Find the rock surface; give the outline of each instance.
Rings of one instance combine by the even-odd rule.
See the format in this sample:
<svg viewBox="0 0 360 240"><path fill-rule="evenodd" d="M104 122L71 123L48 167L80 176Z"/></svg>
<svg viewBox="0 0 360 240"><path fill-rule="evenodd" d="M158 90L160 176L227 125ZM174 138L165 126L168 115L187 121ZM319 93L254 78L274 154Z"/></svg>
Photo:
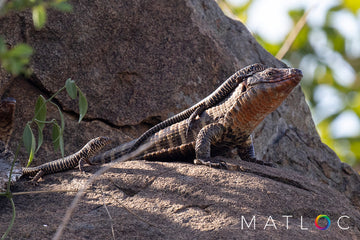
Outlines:
<svg viewBox="0 0 360 240"><path fill-rule="evenodd" d="M9 174L11 170L13 161L14 161L14 155L11 151L6 149L5 147L5 143L0 140L0 192L2 192L6 191L7 185L8 184L10 175ZM12 182L15 182L21 175L21 168L17 162L15 163L14 164L13 169L11 177Z"/></svg>
<svg viewBox="0 0 360 240"><path fill-rule="evenodd" d="M25 12L0 19L0 33L10 45L20 42L26 42L35 48L35 53L31 65L34 74L28 79L20 78L1 86L0 93L17 99L16 126L12 143L13 150L21 137L24 124L32 118L35 101L39 94L49 96L62 86L69 77L76 80L89 101L89 111L82 123L76 124L78 113L77 104L62 93L56 100L65 112L66 127L64 135L66 154L74 153L93 137L107 135L118 139L117 144L137 137L150 126L195 103L213 91L218 85L239 68L257 62L278 67L286 66L262 48L241 23L227 18L213 1L178 0L174 1L81 1L72 1L74 12L66 14L50 11L47 26L38 32L33 28L30 14ZM267 117L254 133L254 140L257 157L276 163L278 168L261 167L241 162L245 172L230 172L179 163L153 163L138 161L120 164L102 176L87 193L80 204L67 229L65 237L71 239L110 238L112 224L117 238L206 238L238 238L242 236L262 238L322 238L355 239L360 237L360 177L354 170L340 161L333 151L321 142L299 86L276 111ZM17 218L10 237L40 239L53 235L73 197L73 193L58 193L16 196ZM33 187L20 180L13 187L13 192L33 190L63 190L78 189L90 175L73 171L44 177L40 187ZM3 233L10 220L11 210L6 198L0 198L0 229ZM50 144L46 144L38 154L35 165L58 158L59 153L54 153ZM328 231L319 231L312 222L320 214L328 214L333 223ZM255 214L257 223L256 230L241 230L241 215L249 221ZM335 222L343 214L351 217L343 222L350 230L341 230ZM269 215L273 217L277 230L270 226L264 230ZM49 117L60 119L56 109L49 107ZM0 71L0 83L8 83L9 76ZM288 231L283 215L291 215ZM45 141L50 142L50 128L45 131ZM309 230L300 229L301 215L304 225ZM25 165L26 154L22 154L21 165ZM109 210L110 218L104 206Z"/></svg>

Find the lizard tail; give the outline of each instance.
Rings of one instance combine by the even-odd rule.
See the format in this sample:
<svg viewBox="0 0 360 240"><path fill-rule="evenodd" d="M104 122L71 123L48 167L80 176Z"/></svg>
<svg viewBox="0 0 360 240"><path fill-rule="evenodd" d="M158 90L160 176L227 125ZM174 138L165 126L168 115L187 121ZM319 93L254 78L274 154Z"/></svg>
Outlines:
<svg viewBox="0 0 360 240"><path fill-rule="evenodd" d="M97 155L92 158L91 158L90 162L93 164L100 164L107 163L113 161L114 161L119 158L128 153L132 150L134 143L138 140L136 139L129 142L123 144L115 148L109 150L103 153Z"/></svg>

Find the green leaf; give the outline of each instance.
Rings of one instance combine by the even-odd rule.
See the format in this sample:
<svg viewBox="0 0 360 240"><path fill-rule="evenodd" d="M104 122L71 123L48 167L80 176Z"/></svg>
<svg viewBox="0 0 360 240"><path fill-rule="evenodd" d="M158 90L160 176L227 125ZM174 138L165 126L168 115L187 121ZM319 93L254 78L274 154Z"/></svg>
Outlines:
<svg viewBox="0 0 360 240"><path fill-rule="evenodd" d="M85 115L87 111L88 107L87 99L86 98L83 93L79 90L79 114L80 112L79 120L79 124Z"/></svg>
<svg viewBox="0 0 360 240"><path fill-rule="evenodd" d="M43 142L43 130L45 125L44 121L46 120L46 112L47 114L46 102L45 98L41 95L40 95L37 100L35 107L35 114L34 118L36 123L38 127L38 145L36 149L36 153L39 150Z"/></svg>
<svg viewBox="0 0 360 240"><path fill-rule="evenodd" d="M65 154L64 153L64 143L63 136L61 133L59 140L59 145L62 157L64 158Z"/></svg>
<svg viewBox="0 0 360 240"><path fill-rule="evenodd" d="M67 79L65 84L66 88L66 90L68 94L72 99L76 99L77 95L77 90L76 86L75 81L70 78L68 79Z"/></svg>
<svg viewBox="0 0 360 240"><path fill-rule="evenodd" d="M7 1L7 2L4 8L5 8L5 12L10 10L21 11L25 10L26 8L30 8L36 5L37 4L36 2L38 1L30 0L15 0L11 1Z"/></svg>
<svg viewBox="0 0 360 240"><path fill-rule="evenodd" d="M25 148L28 151L26 152L30 152L31 150L32 142L32 138L33 134L30 126L29 123L27 123L24 129L23 135L22 137Z"/></svg>
<svg viewBox="0 0 360 240"><path fill-rule="evenodd" d="M11 57L22 58L26 58L30 57L33 52L33 50L30 46L26 44L21 43L16 45L13 48L8 51L9 56Z"/></svg>
<svg viewBox="0 0 360 240"><path fill-rule="evenodd" d="M23 135L22 137L25 148L29 154L28 166L31 163L34 157L35 149L36 145L35 138L29 123L27 123L24 130Z"/></svg>
<svg viewBox="0 0 360 240"><path fill-rule="evenodd" d="M60 126L58 125L56 121L54 121L52 131L52 139L54 147L55 152L56 151L58 150L60 146L61 130Z"/></svg>
<svg viewBox="0 0 360 240"><path fill-rule="evenodd" d="M38 129L38 145L36 149L36 152L39 150L43 142L43 132L40 126L39 127L39 123L37 121Z"/></svg>
<svg viewBox="0 0 360 240"><path fill-rule="evenodd" d="M64 147L63 132L59 125L55 121L53 125L52 134L52 138L55 152L59 148L63 158L64 156Z"/></svg>
<svg viewBox="0 0 360 240"><path fill-rule="evenodd" d="M39 30L40 29L45 25L47 18L46 10L44 5L38 5L32 8L32 13L33 21L35 28Z"/></svg>
<svg viewBox="0 0 360 240"><path fill-rule="evenodd" d="M55 1L57 2L53 2L49 5L55 9L59 10L60 11L67 12L71 12L73 9L72 5L68 3L65 1Z"/></svg>
<svg viewBox="0 0 360 240"><path fill-rule="evenodd" d="M9 50L1 48L2 53L0 57L2 66L9 72L13 74L14 75L18 75L21 73L26 73L27 69L26 65L30 62L30 58L31 54L32 56L33 50L29 45L25 44L17 44L16 46Z"/></svg>
<svg viewBox="0 0 360 240"><path fill-rule="evenodd" d="M44 121L46 120L46 112L47 114L46 102L45 98L41 95L40 95L37 100L35 107L35 115L34 117L35 119L41 121L36 123L41 131L42 131L45 125Z"/></svg>
<svg viewBox="0 0 360 240"><path fill-rule="evenodd" d="M65 123L63 114L60 108L58 108L61 122L61 132L63 133L65 127Z"/></svg>

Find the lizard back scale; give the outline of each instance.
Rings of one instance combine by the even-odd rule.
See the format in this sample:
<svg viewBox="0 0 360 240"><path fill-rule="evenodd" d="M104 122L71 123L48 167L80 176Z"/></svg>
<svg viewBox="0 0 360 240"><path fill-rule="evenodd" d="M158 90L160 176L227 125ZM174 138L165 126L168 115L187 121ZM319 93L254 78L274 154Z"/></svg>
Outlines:
<svg viewBox="0 0 360 240"><path fill-rule="evenodd" d="M219 167L219 163L213 157L219 155L227 156L232 149L235 149L242 160L263 163L255 158L253 146L251 138L251 134L257 125L269 114L277 108L300 81L302 77L301 71L293 68L269 68L263 71L258 72L249 77L239 84L231 94L219 103L203 112L200 116L194 120L194 124L189 134L186 134L188 127L187 120L180 121L158 131L152 135L144 142L151 146L138 155L133 159L139 159L165 161L190 161L194 160L194 164L203 164L216 167ZM129 151L137 139L130 142L110 150L93 158L92 162L107 162L115 160Z"/></svg>

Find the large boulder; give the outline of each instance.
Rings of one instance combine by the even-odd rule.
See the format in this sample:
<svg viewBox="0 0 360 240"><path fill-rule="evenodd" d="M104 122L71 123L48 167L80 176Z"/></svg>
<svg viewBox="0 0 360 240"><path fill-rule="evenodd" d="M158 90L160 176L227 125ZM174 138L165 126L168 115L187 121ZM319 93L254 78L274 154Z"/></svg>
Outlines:
<svg viewBox="0 0 360 240"><path fill-rule="evenodd" d="M235 71L247 65L258 62L275 67L285 67L284 63L276 59L259 45L244 25L225 16L214 1L201 0L151 1L81 1L72 1L73 13L49 12L47 25L37 32L32 25L31 14L27 12L12 14L0 20L0 33L12 47L17 42L25 42L34 47L35 51L31 64L34 73L29 78L19 77L12 80L4 72L0 71L1 94L17 99L16 127L11 145L14 149L20 140L25 123L32 118L36 98L40 94L48 97L59 89L69 77L75 80L87 97L89 104L89 111L82 123L77 124L78 111L76 102L61 93L55 100L64 112L66 123L64 136L66 154L74 153L91 138L100 135L108 135L118 139L115 145L135 138L152 125L192 105L210 93ZM114 195L116 199L104 200L105 204L115 205L110 210L115 222L115 232L125 237L234 238L241 236L274 237L287 237L293 234L299 238L307 236L311 238L329 236L346 239L359 237L360 177L352 168L341 162L334 152L322 143L317 133L301 88L297 87L284 103L257 128L254 134L255 150L258 158L275 163L277 168L263 167L248 163L241 163L244 173L210 169L206 167L177 163L160 163L134 162L118 165L116 169L104 175L95 192L80 204L78 216L71 225L67 234L68 238L109 237L109 231L93 231L93 229L108 229L111 223L103 220L109 217L95 210L103 204L101 189L109 196ZM62 220L54 212L62 215L71 198L67 195L35 196L29 206L27 197L16 198L21 211L11 236L17 238L48 237ZM258 217L262 230L270 215L276 215L274 221L285 229L285 223L281 215L293 215L291 232L273 230L269 236L266 229L261 231L242 231L241 226L241 215L249 221L254 214ZM45 181L41 183L41 188L63 190L81 185L88 175L73 171L45 177ZM345 215L350 217L343 225L350 226L349 230L342 230L335 225L327 232L318 231L312 222L321 213L327 214L333 220ZM36 155L35 165L49 161L59 157L48 142ZM1 222L9 223L10 206L0 209ZM44 209L48 211L37 211L37 218L43 221L24 227L33 214L34 209ZM307 232L298 227L301 215L309 228ZM28 189L23 181L14 185L14 191ZM59 119L56 108L49 107L49 116ZM50 129L46 128L45 141L50 142ZM25 166L26 154L22 152L21 163ZM94 217L99 220L96 224L88 223ZM50 224L51 228L44 229L41 224ZM119 213L119 208L129 211ZM2 232L7 224L1 224ZM133 217L128 221L129 214Z"/></svg>

